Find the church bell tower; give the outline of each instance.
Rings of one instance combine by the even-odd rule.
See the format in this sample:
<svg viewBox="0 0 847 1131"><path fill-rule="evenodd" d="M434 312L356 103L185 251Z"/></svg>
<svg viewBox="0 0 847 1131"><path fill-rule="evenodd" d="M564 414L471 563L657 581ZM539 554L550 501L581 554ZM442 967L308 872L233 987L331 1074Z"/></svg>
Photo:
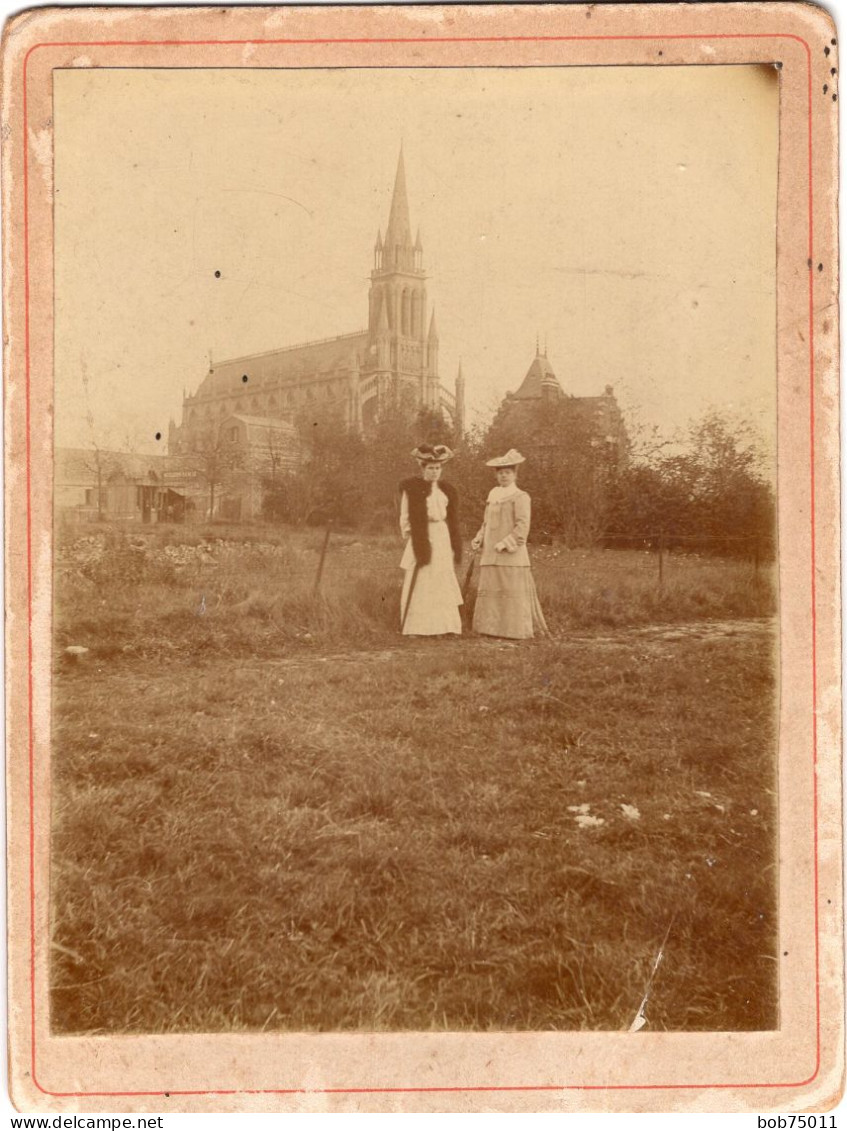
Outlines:
<svg viewBox="0 0 847 1131"><path fill-rule="evenodd" d="M423 268L423 250L419 230L413 243L409 214L403 151L401 146L387 228L384 239L380 230L376 239L369 297L368 343L362 369L367 399L363 404L363 419L366 424L391 404L432 407L433 389L437 390L437 342L432 359L426 325L426 278Z"/></svg>

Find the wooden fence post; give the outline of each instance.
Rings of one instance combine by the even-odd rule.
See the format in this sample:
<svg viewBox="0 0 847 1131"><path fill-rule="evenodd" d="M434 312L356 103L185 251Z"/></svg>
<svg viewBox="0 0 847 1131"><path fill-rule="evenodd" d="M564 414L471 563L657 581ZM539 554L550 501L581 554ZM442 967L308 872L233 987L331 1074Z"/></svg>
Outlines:
<svg viewBox="0 0 847 1131"><path fill-rule="evenodd" d="M663 529L659 535L658 560L659 584L660 593L663 588L664 576L664 563L665 541L665 533Z"/></svg>
<svg viewBox="0 0 847 1131"><path fill-rule="evenodd" d="M323 543L321 550L319 562L313 590L313 597L317 597L320 587L328 545L331 534L332 520L328 520L327 526Z"/></svg>

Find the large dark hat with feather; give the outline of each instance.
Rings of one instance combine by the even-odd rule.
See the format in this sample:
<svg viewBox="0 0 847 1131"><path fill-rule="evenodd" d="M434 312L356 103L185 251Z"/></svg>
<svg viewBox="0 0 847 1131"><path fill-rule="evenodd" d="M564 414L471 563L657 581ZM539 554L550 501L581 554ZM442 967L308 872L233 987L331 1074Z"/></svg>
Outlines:
<svg viewBox="0 0 847 1131"><path fill-rule="evenodd" d="M417 460L419 464L424 465L431 463L438 463L443 464L453 458L454 452L445 445L441 444L432 445L430 444L420 444L411 454Z"/></svg>

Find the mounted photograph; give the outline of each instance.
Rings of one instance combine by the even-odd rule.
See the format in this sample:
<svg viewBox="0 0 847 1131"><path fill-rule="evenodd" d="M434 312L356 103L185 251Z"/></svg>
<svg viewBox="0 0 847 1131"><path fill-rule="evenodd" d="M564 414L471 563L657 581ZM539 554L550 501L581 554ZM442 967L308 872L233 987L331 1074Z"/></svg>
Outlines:
<svg viewBox="0 0 847 1131"><path fill-rule="evenodd" d="M327 12L287 9L226 12L227 36L200 10L113 13L119 32L75 11L42 50L26 56L26 224L6 237L24 241L24 364L7 372L7 434L25 436L10 491L26 492L25 556L10 634L28 633L29 745L12 772L13 831L30 854L30 898L9 924L30 940L29 984L32 1060L40 1032L52 1093L109 1096L107 1061L124 1089L152 1098L224 1092L231 1038L252 1041L238 1077L252 1094L284 1087L257 1080L284 1056L287 1093L451 1085L452 1048L464 1050L458 1084L521 1087L514 1073L555 1083L563 1049L587 1048L586 1081L638 1056L616 1080L713 1082L766 1070L787 1089L788 1058L820 1042L821 953L810 915L822 898L817 819L837 798L817 795L812 704L829 661L809 662L831 622L814 608L831 590L814 514L835 516L831 477L818 473L808 375L814 312L823 376L835 360L832 248L810 251L802 102L807 62L796 38L769 38L765 5L700 6L721 34L688 33L689 15L641 5L649 37L629 8L455 11L455 43L436 9L346 10L336 39L317 36ZM750 34L729 35L728 9L753 12ZM70 1091L59 1084L76 1054L87 1058ZM713 1055L678 1058L679 1034ZM347 1050L334 1080L330 1047Z"/></svg>
<svg viewBox="0 0 847 1131"><path fill-rule="evenodd" d="M775 248L778 70L753 66L683 70L548 68L521 70L258 71L69 69L56 75L56 489L52 1020L58 1031L158 1032L253 1028L478 1029L769 1029L777 1024L775 784Z"/></svg>

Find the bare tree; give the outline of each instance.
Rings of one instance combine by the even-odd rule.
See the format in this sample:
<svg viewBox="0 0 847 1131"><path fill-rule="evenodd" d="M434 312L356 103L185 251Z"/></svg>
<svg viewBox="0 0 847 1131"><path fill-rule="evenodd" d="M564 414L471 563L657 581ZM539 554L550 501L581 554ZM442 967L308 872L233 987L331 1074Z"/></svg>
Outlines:
<svg viewBox="0 0 847 1131"><path fill-rule="evenodd" d="M215 509L219 496L219 492L232 484L244 469L246 464L245 453L236 443L224 437L218 428L197 435L194 439L191 450L184 457L184 467L207 492L208 507L207 516L211 521L215 514Z"/></svg>
<svg viewBox="0 0 847 1131"><path fill-rule="evenodd" d="M90 451L81 457L80 464L83 470L94 478L96 486L97 521L102 523L107 500L107 485L110 479L121 470L120 454L107 446L101 429L96 426L92 408L87 367L85 359L80 357L80 371L85 403L85 417L89 435Z"/></svg>

